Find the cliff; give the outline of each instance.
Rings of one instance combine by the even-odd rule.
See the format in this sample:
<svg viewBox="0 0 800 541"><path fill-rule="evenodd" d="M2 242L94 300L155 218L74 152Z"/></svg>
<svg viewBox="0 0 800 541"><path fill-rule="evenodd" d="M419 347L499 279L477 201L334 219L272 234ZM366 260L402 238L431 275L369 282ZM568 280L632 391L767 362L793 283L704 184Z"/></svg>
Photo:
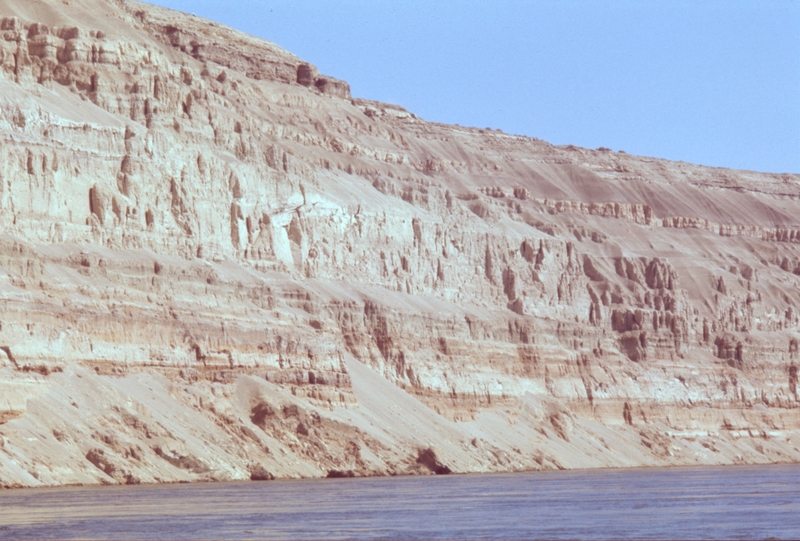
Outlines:
<svg viewBox="0 0 800 541"><path fill-rule="evenodd" d="M534 469L796 462L800 457L800 399L797 388L800 334L800 175L734 171L599 150L563 147L498 131L432 124L397 106L351 98L348 86L276 46L193 16L122 0L0 0L0 486L19 486L525 470Z"/></svg>

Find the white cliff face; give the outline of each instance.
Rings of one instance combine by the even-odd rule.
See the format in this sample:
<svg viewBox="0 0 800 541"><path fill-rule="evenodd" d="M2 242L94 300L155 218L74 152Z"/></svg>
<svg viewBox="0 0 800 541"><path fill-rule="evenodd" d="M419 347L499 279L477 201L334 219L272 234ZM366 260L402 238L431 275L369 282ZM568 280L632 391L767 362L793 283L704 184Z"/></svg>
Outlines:
<svg viewBox="0 0 800 541"><path fill-rule="evenodd" d="M273 45L199 19L144 4L98 0L2 0L0 12L0 485L12 486L339 475L658 465L786 462L800 459L797 381L800 285L800 176L731 171L546 143L493 131L430 124L397 106L350 98L348 86Z"/></svg>

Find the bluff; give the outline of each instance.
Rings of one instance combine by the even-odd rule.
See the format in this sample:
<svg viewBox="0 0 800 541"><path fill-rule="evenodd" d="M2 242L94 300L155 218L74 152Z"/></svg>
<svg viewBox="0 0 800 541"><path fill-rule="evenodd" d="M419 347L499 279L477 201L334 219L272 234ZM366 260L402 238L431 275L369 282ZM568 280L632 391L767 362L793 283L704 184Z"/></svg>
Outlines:
<svg viewBox="0 0 800 541"><path fill-rule="evenodd" d="M800 176L722 169L550 143L491 130L432 124L400 107L351 97L349 86L274 45L212 22L130 0L0 0L0 486L25 486L709 464L755 464L800 461L800 398L797 390L800 334Z"/></svg>

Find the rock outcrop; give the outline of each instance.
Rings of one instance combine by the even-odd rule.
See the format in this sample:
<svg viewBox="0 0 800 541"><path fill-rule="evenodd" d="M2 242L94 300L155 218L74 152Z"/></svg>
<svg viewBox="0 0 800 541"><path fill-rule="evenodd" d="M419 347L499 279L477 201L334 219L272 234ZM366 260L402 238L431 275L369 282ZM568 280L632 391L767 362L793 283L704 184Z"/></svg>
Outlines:
<svg viewBox="0 0 800 541"><path fill-rule="evenodd" d="M571 147L494 131L432 124L399 107L350 97L349 86L271 44L192 16L123 0L2 0L0 18L0 486L14 486L497 471L586 467L793 462L800 459L800 405L797 388L800 332L800 175L734 171Z"/></svg>

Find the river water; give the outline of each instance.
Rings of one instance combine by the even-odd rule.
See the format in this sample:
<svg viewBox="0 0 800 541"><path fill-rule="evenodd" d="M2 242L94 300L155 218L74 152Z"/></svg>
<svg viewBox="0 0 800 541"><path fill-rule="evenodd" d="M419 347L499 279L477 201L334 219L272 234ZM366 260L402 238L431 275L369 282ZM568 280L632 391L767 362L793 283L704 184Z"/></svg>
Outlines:
<svg viewBox="0 0 800 541"><path fill-rule="evenodd" d="M777 466L563 471L509 474L223 483L179 485L0 490L0 539L378 539L800 539L800 465Z"/></svg>

